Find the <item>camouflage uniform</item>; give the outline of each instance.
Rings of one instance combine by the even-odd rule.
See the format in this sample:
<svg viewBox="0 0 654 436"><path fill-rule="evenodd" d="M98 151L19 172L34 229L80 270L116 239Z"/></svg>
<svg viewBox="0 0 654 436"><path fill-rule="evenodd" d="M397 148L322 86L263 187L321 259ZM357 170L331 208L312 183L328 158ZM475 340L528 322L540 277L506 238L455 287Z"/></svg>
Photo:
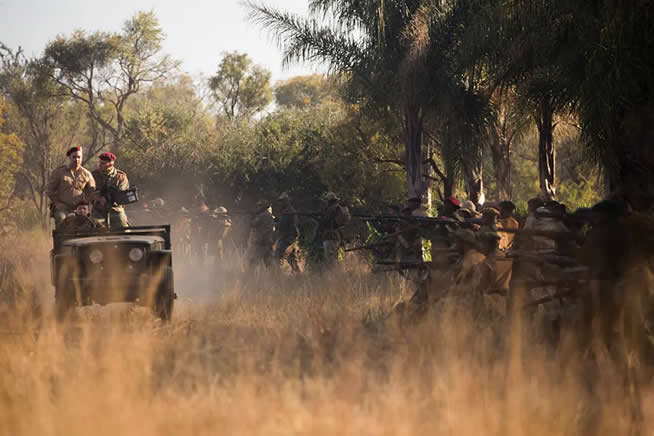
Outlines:
<svg viewBox="0 0 654 436"><path fill-rule="evenodd" d="M51 175L48 183L46 187L46 193L51 201L52 215L55 220L55 225L58 227L68 214L72 212L79 201L84 200L90 200L94 193L96 186L93 175L86 169L81 167L76 171L72 170L69 166L65 165L54 170Z"/></svg>
<svg viewBox="0 0 654 436"><path fill-rule="evenodd" d="M110 194L113 191L124 191L129 189L129 182L126 173L113 167L111 167L106 173L97 168L92 173L98 191L103 195L106 200L105 205L95 200L93 210L96 218L105 220L108 216L109 221L108 226L114 228L128 227L129 225L123 206L115 202L109 204Z"/></svg>
<svg viewBox="0 0 654 436"><path fill-rule="evenodd" d="M271 264L272 257L274 222L274 218L269 207L261 210L260 207L265 207L262 203L258 203L259 212L253 217L250 228L251 241L250 252L250 261L253 265L262 262L267 266Z"/></svg>
<svg viewBox="0 0 654 436"><path fill-rule="evenodd" d="M286 260L294 273L299 271L296 254L297 248L297 241L299 237L298 218L296 211L288 201L281 212L276 230L277 236L275 258L280 265Z"/></svg>

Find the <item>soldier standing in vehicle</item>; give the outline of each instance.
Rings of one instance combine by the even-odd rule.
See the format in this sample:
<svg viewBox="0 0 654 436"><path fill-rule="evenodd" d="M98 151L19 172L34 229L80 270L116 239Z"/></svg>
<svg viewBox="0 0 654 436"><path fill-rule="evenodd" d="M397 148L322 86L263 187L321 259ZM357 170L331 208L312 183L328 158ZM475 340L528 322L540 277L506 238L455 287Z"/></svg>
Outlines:
<svg viewBox="0 0 654 436"><path fill-rule="evenodd" d="M285 192L278 197L279 211L279 222L276 229L276 244L275 259L280 265L287 261L293 272L299 272L296 253L297 249L297 242L299 237L298 216L290 201L289 195Z"/></svg>
<svg viewBox="0 0 654 436"><path fill-rule="evenodd" d="M107 226L111 228L121 228L128 227L129 225L123 206L114 201L112 193L129 189L129 182L126 173L114 167L114 162L117 158L113 153L107 152L99 156L98 168L92 172L99 195L94 202L94 214L96 218L108 220Z"/></svg>
<svg viewBox="0 0 654 436"><path fill-rule="evenodd" d="M256 204L255 214L251 221L250 232L250 263L254 265L263 262L265 266L269 266L272 259L274 224L274 218L269 203L264 200L259 200Z"/></svg>
<svg viewBox="0 0 654 436"><path fill-rule="evenodd" d="M58 227L68 214L73 212L76 204L81 200L88 200L94 197L94 193L96 186L93 175L81 165L82 161L82 151L81 147L77 146L69 149L66 154L69 159L69 164L61 166L53 171L46 187L46 193L51 202L51 209L55 224Z"/></svg>

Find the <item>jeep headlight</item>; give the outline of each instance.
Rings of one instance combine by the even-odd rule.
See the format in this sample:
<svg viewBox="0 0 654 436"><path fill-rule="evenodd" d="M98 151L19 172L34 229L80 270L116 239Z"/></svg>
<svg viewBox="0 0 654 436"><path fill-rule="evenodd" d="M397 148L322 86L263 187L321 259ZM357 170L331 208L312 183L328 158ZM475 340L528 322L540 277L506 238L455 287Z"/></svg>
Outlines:
<svg viewBox="0 0 654 436"><path fill-rule="evenodd" d="M138 262L143 258L144 254L143 249L139 248L132 248L129 252L128 256L131 262Z"/></svg>
<svg viewBox="0 0 654 436"><path fill-rule="evenodd" d="M89 254L89 258L92 263L97 264L103 261L104 255L102 251L98 249L93 249Z"/></svg>

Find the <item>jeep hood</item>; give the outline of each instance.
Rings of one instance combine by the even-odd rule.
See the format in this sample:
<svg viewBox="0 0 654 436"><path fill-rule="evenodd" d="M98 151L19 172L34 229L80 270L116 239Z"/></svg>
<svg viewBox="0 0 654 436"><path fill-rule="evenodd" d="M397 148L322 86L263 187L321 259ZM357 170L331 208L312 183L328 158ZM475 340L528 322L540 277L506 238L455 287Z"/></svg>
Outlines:
<svg viewBox="0 0 654 436"><path fill-rule="evenodd" d="M114 235L110 236L93 236L70 239L63 242L63 246L73 246L80 247L101 244L108 244L112 243L119 244L135 244L152 245L156 243L163 243L164 239L160 236L140 235Z"/></svg>

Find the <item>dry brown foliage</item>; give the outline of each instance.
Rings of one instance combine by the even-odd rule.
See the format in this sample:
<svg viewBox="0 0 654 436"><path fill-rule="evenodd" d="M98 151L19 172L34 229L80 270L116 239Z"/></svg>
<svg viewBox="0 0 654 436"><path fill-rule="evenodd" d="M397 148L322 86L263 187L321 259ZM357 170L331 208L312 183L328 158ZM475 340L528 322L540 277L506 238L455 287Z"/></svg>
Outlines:
<svg viewBox="0 0 654 436"><path fill-rule="evenodd" d="M2 261L14 278L2 277L3 313L0 323L0 435L210 435L221 434L392 435L429 434L478 435L628 434L629 412L622 385L608 367L589 372L578 354L552 348L544 341L512 333L502 320L486 323L471 316L466 304L452 300L421 321L401 324L387 314L399 299L408 297L410 290L399 277L371 275L357 267L321 276L292 276L259 270L243 272L240 258L220 268L176 264L179 299L173 321L165 326L138 309L89 309L67 324L57 325L51 316L52 290L48 283L47 238L38 236L21 236L18 241L2 241ZM645 433L652 428L651 386L643 386ZM20 293L8 299L7 289L13 286Z"/></svg>

